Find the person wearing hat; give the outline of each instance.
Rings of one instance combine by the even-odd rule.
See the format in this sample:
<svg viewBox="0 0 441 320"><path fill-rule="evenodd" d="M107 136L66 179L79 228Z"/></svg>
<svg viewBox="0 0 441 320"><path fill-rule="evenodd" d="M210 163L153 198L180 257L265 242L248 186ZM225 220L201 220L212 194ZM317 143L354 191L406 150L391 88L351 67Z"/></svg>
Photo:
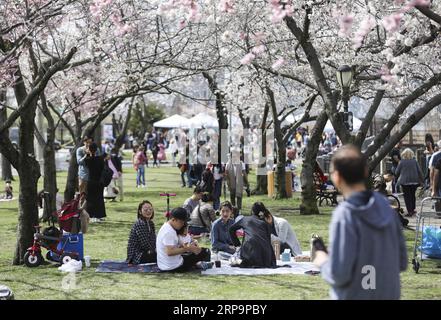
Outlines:
<svg viewBox="0 0 441 320"><path fill-rule="evenodd" d="M180 245L179 238L177 231L181 230L189 220L187 212L184 208L179 207L172 210L170 218L160 229L158 233L156 242L157 258L157 263L160 270L171 272L184 272L189 271L194 267L198 267L204 270L212 268L213 263L205 261L210 261L211 254L208 249L199 247L196 241L186 245Z"/></svg>

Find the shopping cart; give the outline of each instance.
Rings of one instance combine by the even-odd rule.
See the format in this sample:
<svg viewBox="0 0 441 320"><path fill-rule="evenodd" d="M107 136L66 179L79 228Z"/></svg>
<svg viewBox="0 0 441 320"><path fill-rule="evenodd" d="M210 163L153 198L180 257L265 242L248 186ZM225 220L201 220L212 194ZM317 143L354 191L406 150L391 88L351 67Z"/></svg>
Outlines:
<svg viewBox="0 0 441 320"><path fill-rule="evenodd" d="M421 202L421 207L420 211L416 216L416 228L415 241L414 245L412 262L414 273L418 273L423 260L436 260L441 261L441 255L439 258L437 257L427 255L422 248L423 246L423 231L425 226L432 226L436 228L441 228L441 210L437 204L441 202L441 197L425 197Z"/></svg>

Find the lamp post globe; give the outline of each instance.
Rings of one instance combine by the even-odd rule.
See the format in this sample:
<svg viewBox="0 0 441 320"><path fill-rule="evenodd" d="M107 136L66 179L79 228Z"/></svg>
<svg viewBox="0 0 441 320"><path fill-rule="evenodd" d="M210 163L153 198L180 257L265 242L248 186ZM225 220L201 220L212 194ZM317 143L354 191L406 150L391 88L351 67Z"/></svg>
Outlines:
<svg viewBox="0 0 441 320"><path fill-rule="evenodd" d="M352 113L348 112L349 93L349 89L351 85L353 78L353 68L347 65L341 65L337 70L337 80L341 88L342 92L342 97L344 105L344 111L342 115L344 122L349 131L352 131L352 121L353 117Z"/></svg>
<svg viewBox="0 0 441 320"><path fill-rule="evenodd" d="M339 84L342 89L349 89L350 86L353 78L353 72L351 67L347 65L342 65L344 66L340 66L337 71L337 79Z"/></svg>

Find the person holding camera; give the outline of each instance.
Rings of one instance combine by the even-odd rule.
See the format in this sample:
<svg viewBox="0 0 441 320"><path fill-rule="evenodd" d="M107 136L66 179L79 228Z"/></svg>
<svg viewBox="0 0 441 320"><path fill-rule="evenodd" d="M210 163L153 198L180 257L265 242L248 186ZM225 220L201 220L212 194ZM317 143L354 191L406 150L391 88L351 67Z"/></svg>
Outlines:
<svg viewBox="0 0 441 320"><path fill-rule="evenodd" d="M329 253L320 238L314 240L315 255L314 264L320 267L322 276L331 286L331 299L400 299L400 272L407 269L407 252L400 221L385 197L381 194L367 189L365 183L368 173L366 160L357 147L351 145L347 145L340 148L333 156L331 163L331 177L335 185L343 195L346 200L340 203L333 213L330 228L330 246Z"/></svg>

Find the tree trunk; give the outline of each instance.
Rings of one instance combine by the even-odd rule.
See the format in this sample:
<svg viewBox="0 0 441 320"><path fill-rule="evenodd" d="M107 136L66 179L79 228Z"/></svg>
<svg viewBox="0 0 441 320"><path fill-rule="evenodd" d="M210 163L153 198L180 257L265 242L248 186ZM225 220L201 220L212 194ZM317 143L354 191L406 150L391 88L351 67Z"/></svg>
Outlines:
<svg viewBox="0 0 441 320"><path fill-rule="evenodd" d="M265 104L263 116L262 121L260 125L261 132L262 150L262 157L266 159L266 123L269 111L269 103ZM257 184L255 189L251 193L257 195L264 194L268 194L268 178L266 174L264 175L256 175L257 180ZM262 163L264 164L259 164L259 168L266 168L266 163Z"/></svg>
<svg viewBox="0 0 441 320"><path fill-rule="evenodd" d="M273 123L274 129L275 138L277 145L277 154L276 179L276 199L282 199L287 198L286 185L285 169L286 165L286 153L285 142L283 138L283 133L281 127L281 122L278 118L278 114L274 94L268 84L266 89L272 112Z"/></svg>
<svg viewBox="0 0 441 320"><path fill-rule="evenodd" d="M10 163L7 158L1 155L0 154L1 160L1 164L2 180L6 181L7 180L13 180L12 172L12 168ZM4 107L0 107L0 124L2 124L6 121L7 117L7 109ZM6 91L4 90L0 90L0 102L5 102L6 100ZM5 135L9 137L9 130L5 130Z"/></svg>
<svg viewBox="0 0 441 320"><path fill-rule="evenodd" d="M56 128L54 120L49 110L45 94L43 92L40 96L41 106L41 117L45 116L47 123L47 129L46 140L42 139L41 143L43 154L44 185L44 190L49 195L45 197L43 215L43 221L49 221L51 215L56 209L57 180L56 175L56 163L54 143L55 140Z"/></svg>
<svg viewBox="0 0 441 320"><path fill-rule="evenodd" d="M19 135L19 149L18 168L16 168L19 174L20 181L19 194L19 218L17 230L17 240L13 264L15 265L22 264L25 252L32 244L33 240L34 226L38 224L37 193L37 185L40 174L40 167L34 156L34 121L36 114L36 102L37 98L35 98L28 110L20 116ZM18 70L19 77L15 88L15 93L18 105L21 105L27 95L20 72Z"/></svg>
<svg viewBox="0 0 441 320"><path fill-rule="evenodd" d="M322 111L317 118L316 123L312 131L311 136L305 151L305 158L302 164L301 180L302 188L301 196L302 198L302 202L300 206L300 213L304 215L313 214L319 214L316 197L316 189L315 187L313 173L319 146L324 128L328 119L326 111Z"/></svg>
<svg viewBox="0 0 441 320"><path fill-rule="evenodd" d="M48 221L51 213L53 213L56 209L57 178L56 177L56 162L54 146L55 134L55 129L51 130L48 130L46 145L44 147L44 151L43 155L44 159L44 190L49 193L49 196L44 203L44 212L43 221Z"/></svg>
<svg viewBox="0 0 441 320"><path fill-rule="evenodd" d="M98 146L98 150L101 150L102 131L102 126L100 123L93 131L93 135L94 141L97 145Z"/></svg>
<svg viewBox="0 0 441 320"><path fill-rule="evenodd" d="M78 189L78 165L76 157L76 151L81 145L81 143L77 143L77 145L72 149L69 163L68 170L66 185L64 193L64 200L65 202L69 201L73 199L75 195L75 193Z"/></svg>
<svg viewBox="0 0 441 320"><path fill-rule="evenodd" d="M218 89L218 85L215 79L207 72L202 72L202 74L207 81L210 90L216 97L216 114L218 121L219 126L218 139L218 163L222 163L222 130L228 129L228 122L226 112L223 104L224 100L224 94Z"/></svg>
<svg viewBox="0 0 441 320"><path fill-rule="evenodd" d="M116 138L115 144L114 148L119 151L119 149L123 146L125 138L127 133L128 127L128 125L130 121L132 108L132 103L129 107L128 112L126 117L125 122L123 126L122 131L118 132L118 136ZM133 100L132 98L132 102L133 104Z"/></svg>
<svg viewBox="0 0 441 320"><path fill-rule="evenodd" d="M6 181L9 180L13 181L12 168L11 164L10 163L6 157L0 155L1 159L2 173L2 180Z"/></svg>
<svg viewBox="0 0 441 320"><path fill-rule="evenodd" d="M276 170L276 199L279 199L288 198L286 187L286 173L285 175L286 167L286 150L283 141L280 144L278 140L277 139L278 147L278 156Z"/></svg>
<svg viewBox="0 0 441 320"><path fill-rule="evenodd" d="M33 158L25 156L25 157L20 156L20 166L23 170L19 170L20 183L19 192L19 215L17 231L17 239L15 252L13 262L14 265L18 265L23 263L23 259L27 249L32 246L33 240L34 226L38 224L37 193L38 192L37 188L38 180L40 176L40 168L38 162ZM30 141L34 141L31 137Z"/></svg>

